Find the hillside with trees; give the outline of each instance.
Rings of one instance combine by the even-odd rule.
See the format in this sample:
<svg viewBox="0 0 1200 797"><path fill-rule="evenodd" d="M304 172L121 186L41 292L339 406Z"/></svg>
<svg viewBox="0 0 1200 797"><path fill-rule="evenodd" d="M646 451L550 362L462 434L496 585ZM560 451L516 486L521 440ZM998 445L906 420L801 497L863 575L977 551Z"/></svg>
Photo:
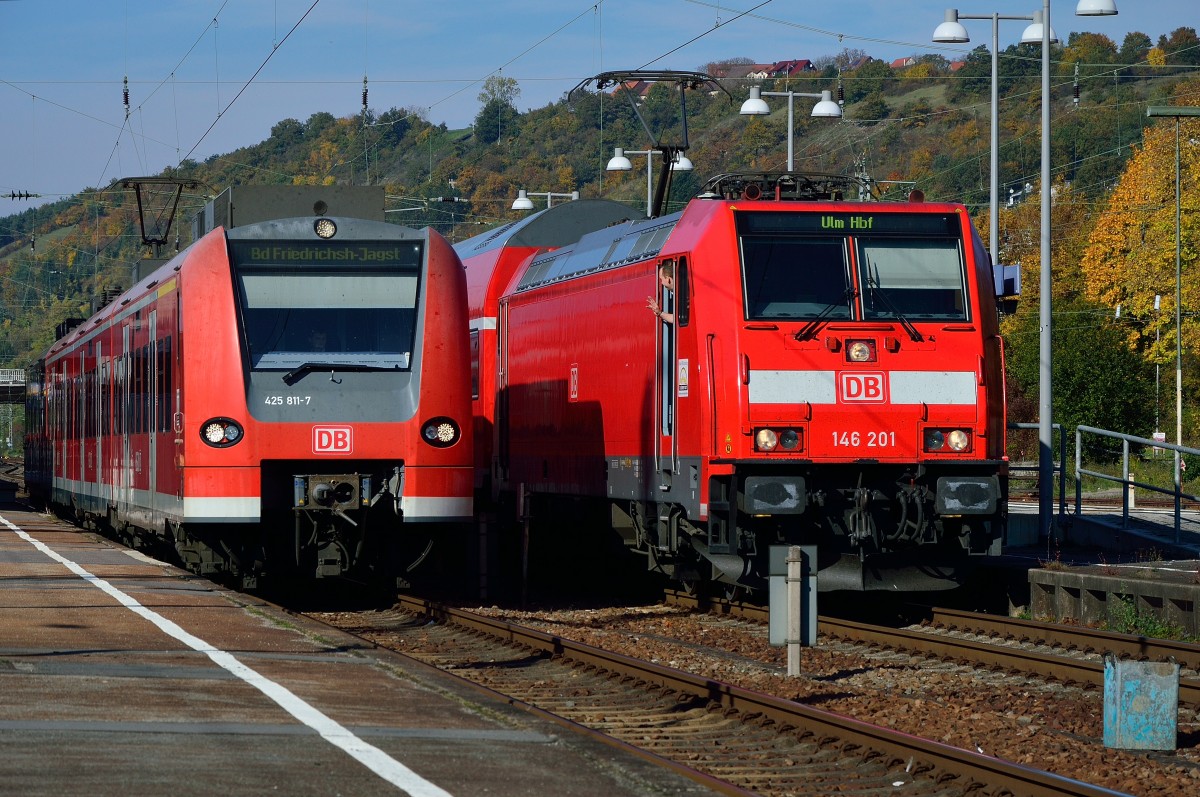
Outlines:
<svg viewBox="0 0 1200 797"><path fill-rule="evenodd" d="M1200 105L1200 40L1192 27L1158 37L1132 33L1119 45L1101 34L1077 33L1054 52L1052 113L1055 420L1069 426L1081 422L1142 435L1173 424L1174 406L1155 402L1155 367L1174 363L1175 121L1146 119L1146 105ZM603 171L614 148L645 149L649 142L626 91L582 90L542 108L519 110L520 86L511 78L493 77L484 82L473 126L452 131L415 108L394 108L339 118L327 113L277 122L267 140L201 161L185 161L163 175L196 181L201 188L184 193L164 257L191 243L190 219L210 197L227 187L248 184L383 184L388 198L389 220L415 227L431 226L456 241L523 214L509 208L519 189L609 197L643 210L647 183L641 160L627 174ZM796 101L795 170L867 175L883 200L901 199L914 187L931 199L966 203L985 241L989 223L990 52L981 45L958 64L924 54L899 69L854 51L814 60L815 70L772 79L722 78L723 92L688 92L691 172L676 173L667 211L678 210L712 175L735 170L784 170L787 150L786 101L774 97L769 116L738 115L751 84L772 91L831 92L845 102L842 120L808 118L806 100ZM153 254L140 242L135 195L116 182L0 220L0 367L24 367L51 343L56 323L89 314L93 297L127 287L134 264ZM1014 44L1000 53L1000 263L1021 265L1024 293L1014 315L1004 319L1009 370L1010 420L1036 421L1040 185L1040 49ZM1200 120L1183 120L1181 127L1183 316L1185 395L1199 394L1200 285L1192 278L1200 245ZM678 97L662 84L632 98L652 129L679 130ZM1200 402L1186 402L1184 442L1200 440ZM699 67L711 75L731 74L751 59L733 58Z"/></svg>

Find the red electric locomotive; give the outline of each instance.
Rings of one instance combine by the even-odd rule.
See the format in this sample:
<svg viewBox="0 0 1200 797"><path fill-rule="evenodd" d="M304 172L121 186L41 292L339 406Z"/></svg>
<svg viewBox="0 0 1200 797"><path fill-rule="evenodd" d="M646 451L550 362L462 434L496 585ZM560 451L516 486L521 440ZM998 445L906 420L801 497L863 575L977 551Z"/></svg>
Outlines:
<svg viewBox="0 0 1200 797"><path fill-rule="evenodd" d="M129 538L145 537L172 543L189 568L253 588L262 575L275 580L335 576L392 583L415 538L427 538L414 524L468 524L473 514L469 382L465 282L460 260L440 234L383 223L381 190L376 220L329 214L345 196L332 188L324 199L304 200L315 215L271 220L272 207L250 210L256 191L237 188L239 224L231 224L234 206L224 195L197 219L224 221L89 319L66 329L29 375L29 490L35 499L55 505L86 524Z"/></svg>
<svg viewBox="0 0 1200 797"><path fill-rule="evenodd" d="M471 285L472 322L479 328L497 326L496 344L477 347L475 368L495 377L495 395L483 390L476 404L478 431L494 435L486 471L501 496L525 491L533 517L554 515L565 529L588 517L600 518L656 569L686 583L765 588L772 545L816 545L821 590L923 590L956 587L973 557L999 554L1005 533L1007 494L1003 365L992 266L964 206L950 203L844 201L857 186L840 177L763 173L717 176L680 213L616 224L609 203L569 203L543 211L504 232L517 265L475 239L458 245ZM557 214L583 214L600 207L588 233L569 245L538 238Z"/></svg>

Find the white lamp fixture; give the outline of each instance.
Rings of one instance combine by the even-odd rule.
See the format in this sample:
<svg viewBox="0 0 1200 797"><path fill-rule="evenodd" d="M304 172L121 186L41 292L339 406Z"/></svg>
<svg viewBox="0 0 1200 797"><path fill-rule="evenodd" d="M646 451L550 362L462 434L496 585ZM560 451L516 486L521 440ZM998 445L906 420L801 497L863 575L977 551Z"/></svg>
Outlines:
<svg viewBox="0 0 1200 797"><path fill-rule="evenodd" d="M783 92L763 92L761 86L751 86L750 97L741 105L740 115L765 115L770 113L770 108L762 97L767 96L779 96L788 98L788 117L787 121L788 137L788 149L787 172L794 171L794 97L816 98L818 100L810 115L815 118L839 118L843 115L841 106L832 99L832 91L824 90L819 93Z"/></svg>
<svg viewBox="0 0 1200 797"><path fill-rule="evenodd" d="M1115 2L1115 0L1079 0L1075 13L1079 16L1101 16L1114 15L1118 13Z"/></svg>
<svg viewBox="0 0 1200 797"><path fill-rule="evenodd" d="M945 21L936 28L932 38L933 42L944 43L968 43L970 39L965 27L960 23L957 9L946 9L945 14Z"/></svg>
<svg viewBox="0 0 1200 797"><path fill-rule="evenodd" d="M623 148L617 146L614 150L614 155L607 164L606 171L627 171L632 170L632 164L628 157L626 157Z"/></svg>
<svg viewBox="0 0 1200 797"><path fill-rule="evenodd" d="M517 198L512 204L511 209L516 210L531 210L534 206L532 202L529 198L525 189L519 189Z"/></svg>
<svg viewBox="0 0 1200 797"><path fill-rule="evenodd" d="M740 115L766 115L770 113L770 107L761 96L762 91L761 86L752 86L750 89L750 96L742 105L740 111Z"/></svg>
<svg viewBox="0 0 1200 797"><path fill-rule="evenodd" d="M540 197L546 197L547 201L547 208L552 207L554 197L563 198L574 201L579 199L579 191L573 191L568 193L564 192L529 192L524 189L519 189L517 198L511 206L511 210L532 210L535 206L529 197L533 196Z"/></svg>
<svg viewBox="0 0 1200 797"><path fill-rule="evenodd" d="M1035 11L1032 16L1034 21L1028 26L1022 34L1021 43L1026 44L1042 44L1044 40L1043 31L1043 12ZM1048 44L1058 44L1059 40L1054 30L1050 26Z"/></svg>

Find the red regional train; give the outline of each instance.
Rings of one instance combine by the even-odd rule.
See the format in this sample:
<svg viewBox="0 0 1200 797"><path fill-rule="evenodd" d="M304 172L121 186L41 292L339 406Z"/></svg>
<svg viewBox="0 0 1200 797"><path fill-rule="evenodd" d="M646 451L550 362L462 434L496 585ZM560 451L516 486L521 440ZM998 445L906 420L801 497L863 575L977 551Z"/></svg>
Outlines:
<svg viewBox="0 0 1200 797"><path fill-rule="evenodd" d="M523 519L556 517L560 543L594 522L645 558L649 567L687 585L764 589L773 545L816 545L819 590L932 590L956 587L980 558L1000 553L1005 534L1008 490L1002 345L991 262L964 206L946 203L846 201L858 185L838 176L757 173L715 176L682 212L643 220L615 202L588 200L564 203L456 245L468 274L479 488L501 507L518 505ZM664 263L674 272L672 287L657 276ZM662 317L648 310L650 297L664 310Z"/></svg>
<svg viewBox="0 0 1200 797"><path fill-rule="evenodd" d="M189 569L249 588L326 576L389 585L438 530L469 525L473 514L471 417L465 283L461 262L442 235L384 223L382 189L375 219L330 215L328 208L344 200L335 187L327 200L306 198L309 215L274 219L270 196L247 188L215 211L221 223L87 320L69 324L31 371L28 381L27 480L33 500L53 505L85 525L134 541L147 539L172 544ZM250 210L261 195L266 206Z"/></svg>

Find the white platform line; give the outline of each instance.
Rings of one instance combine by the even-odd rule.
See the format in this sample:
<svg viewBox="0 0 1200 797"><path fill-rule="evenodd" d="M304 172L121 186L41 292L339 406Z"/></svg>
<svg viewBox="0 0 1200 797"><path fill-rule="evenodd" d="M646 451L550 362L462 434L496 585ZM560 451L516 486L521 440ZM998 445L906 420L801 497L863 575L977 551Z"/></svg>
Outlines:
<svg viewBox="0 0 1200 797"><path fill-rule="evenodd" d="M105 593L130 610L148 620L164 632L196 651L205 654L217 664L265 694L298 720L318 733L321 737L350 755L378 776L415 797L451 797L450 793L423 778L376 747L364 741L283 686L272 681L239 661L232 655L213 646L183 629L178 624L147 608L130 596L34 538L0 515L0 522L41 552Z"/></svg>

